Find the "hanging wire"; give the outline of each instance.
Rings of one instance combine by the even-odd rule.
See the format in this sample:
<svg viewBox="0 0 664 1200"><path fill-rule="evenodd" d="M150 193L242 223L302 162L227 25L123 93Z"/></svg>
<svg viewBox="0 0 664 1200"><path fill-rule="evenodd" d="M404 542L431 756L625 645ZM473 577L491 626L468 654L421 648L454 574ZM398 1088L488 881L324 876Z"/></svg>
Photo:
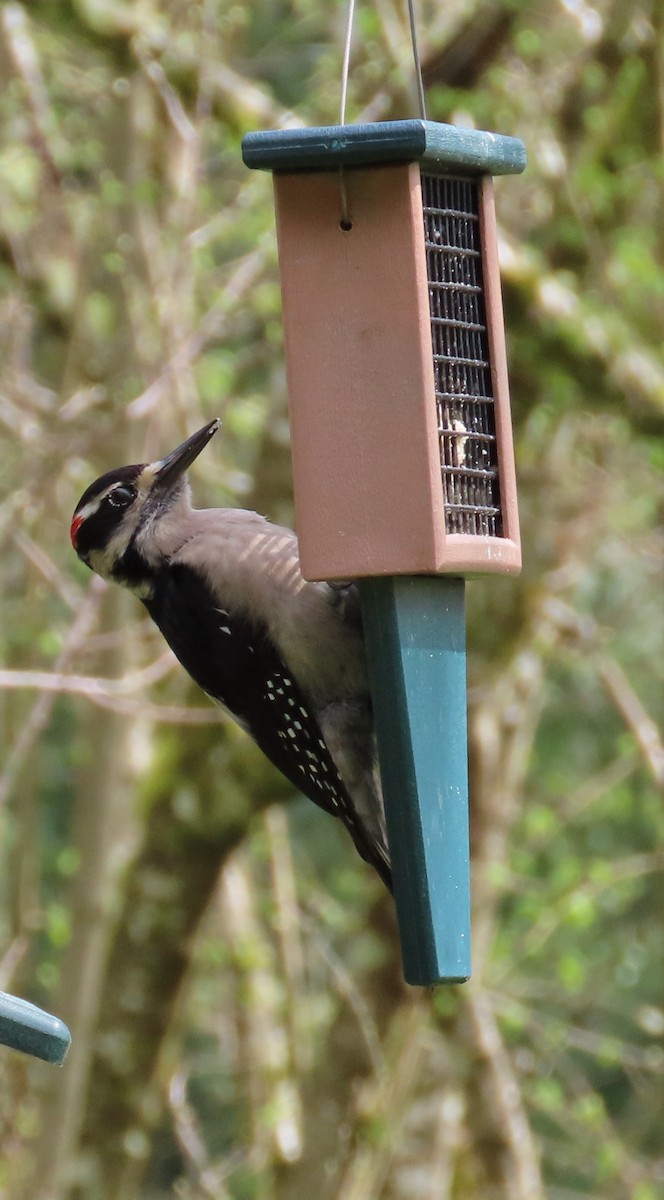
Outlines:
<svg viewBox="0 0 664 1200"><path fill-rule="evenodd" d="M352 221L350 216L349 205L344 167L340 164L339 171L340 209L340 228L345 232L349 231L352 227Z"/></svg>
<svg viewBox="0 0 664 1200"><path fill-rule="evenodd" d="M356 0L348 0L348 6L342 68L339 122L342 126L346 124L346 113L351 51ZM419 109L421 118L426 121L426 105L421 62L418 45L414 5L414 0L407 0L409 24ZM350 215L344 168L339 166L339 179L341 206L341 214L340 225L343 230L349 230L352 226Z"/></svg>
<svg viewBox="0 0 664 1200"><path fill-rule="evenodd" d="M346 110L351 49L355 8L355 0L349 0L342 69L341 94L339 123L343 126L346 122ZM340 205L341 209L340 222L340 228L344 231L348 231L352 226L349 210L349 206L344 168L342 164L339 169Z"/></svg>
<svg viewBox="0 0 664 1200"><path fill-rule="evenodd" d="M414 0L408 0L408 11L410 30L412 50L415 69L416 83L420 113L421 119L426 120L426 102L425 97L421 62L418 48L416 24L414 8Z"/></svg>
<svg viewBox="0 0 664 1200"><path fill-rule="evenodd" d="M344 44L341 85L341 94L339 124L343 126L346 122L346 111L352 39L356 0L349 0ZM407 5L412 52L415 69L416 85L420 115L422 119L426 119L426 104L421 61L418 47L414 0L407 0Z"/></svg>
<svg viewBox="0 0 664 1200"><path fill-rule="evenodd" d="M342 70L341 93L339 125L344 125L346 122L346 109L351 49L355 8L355 0L349 0L344 48Z"/></svg>

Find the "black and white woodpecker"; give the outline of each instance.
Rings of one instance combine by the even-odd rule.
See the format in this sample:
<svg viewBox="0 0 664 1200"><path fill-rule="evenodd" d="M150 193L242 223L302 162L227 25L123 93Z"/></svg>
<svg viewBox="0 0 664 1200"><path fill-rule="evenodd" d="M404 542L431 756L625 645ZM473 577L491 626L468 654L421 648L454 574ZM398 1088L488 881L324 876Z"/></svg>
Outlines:
<svg viewBox="0 0 664 1200"><path fill-rule="evenodd" d="M219 428L219 419L212 421L158 462L120 467L103 474L83 493L72 518L71 539L76 553L94 572L129 589L140 599L182 665L201 688L232 715L289 781L317 805L344 821L359 853L391 888L391 876L357 587L303 580L295 534L251 511L232 509L193 509L185 472Z"/></svg>

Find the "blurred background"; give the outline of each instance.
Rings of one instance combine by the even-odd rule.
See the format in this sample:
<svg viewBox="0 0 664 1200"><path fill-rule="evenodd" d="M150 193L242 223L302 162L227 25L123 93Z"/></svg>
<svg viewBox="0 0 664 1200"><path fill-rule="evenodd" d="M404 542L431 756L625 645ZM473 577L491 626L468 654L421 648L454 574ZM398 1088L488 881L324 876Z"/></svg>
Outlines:
<svg viewBox="0 0 664 1200"><path fill-rule="evenodd" d="M664 815L662 553L664 238L664 14L655 0L421 0L417 10L430 117L521 136L530 153L526 175L496 182L525 557L519 580L481 579L469 585L470 711L473 810L474 974L471 984L422 993L403 985L392 904L338 825L301 799L186 679L136 601L96 582L72 554L67 530L74 505L89 481L114 465L157 457L216 414L224 430L194 468L196 503L248 506L286 523L293 521L278 277L269 176L243 168L239 142L248 129L337 121L345 5L301 0L76 0L0 6L0 639L0 986L54 1011L71 1025L75 1043L62 1071L0 1048L0 1196L18 1200L580 1200L654 1200L664 1194ZM357 12L348 119L396 119L416 113L405 2L366 0Z"/></svg>

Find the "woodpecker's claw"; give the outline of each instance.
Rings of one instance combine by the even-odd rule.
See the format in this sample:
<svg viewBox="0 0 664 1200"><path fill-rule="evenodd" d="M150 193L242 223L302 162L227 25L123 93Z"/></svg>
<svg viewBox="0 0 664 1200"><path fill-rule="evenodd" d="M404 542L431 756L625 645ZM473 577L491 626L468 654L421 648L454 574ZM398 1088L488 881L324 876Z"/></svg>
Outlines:
<svg viewBox="0 0 664 1200"><path fill-rule="evenodd" d="M183 474L203 450L220 426L220 419L216 418L194 434L159 462L155 464L154 479L155 484L169 484Z"/></svg>

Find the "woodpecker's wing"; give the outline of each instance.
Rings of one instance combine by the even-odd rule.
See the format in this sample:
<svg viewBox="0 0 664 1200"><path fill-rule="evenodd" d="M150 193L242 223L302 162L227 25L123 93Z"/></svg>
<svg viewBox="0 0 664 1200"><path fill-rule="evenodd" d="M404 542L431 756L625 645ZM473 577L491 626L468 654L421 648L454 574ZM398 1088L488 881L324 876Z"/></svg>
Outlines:
<svg viewBox="0 0 664 1200"><path fill-rule="evenodd" d="M223 607L223 600L213 595L200 575L186 565L172 564L158 575L152 597L144 603L178 659L195 681L208 695L227 709L290 782L321 808L344 821L362 858L373 866L391 890L391 875L386 851L360 818L334 764L311 705L285 665L265 629L251 624Z"/></svg>

